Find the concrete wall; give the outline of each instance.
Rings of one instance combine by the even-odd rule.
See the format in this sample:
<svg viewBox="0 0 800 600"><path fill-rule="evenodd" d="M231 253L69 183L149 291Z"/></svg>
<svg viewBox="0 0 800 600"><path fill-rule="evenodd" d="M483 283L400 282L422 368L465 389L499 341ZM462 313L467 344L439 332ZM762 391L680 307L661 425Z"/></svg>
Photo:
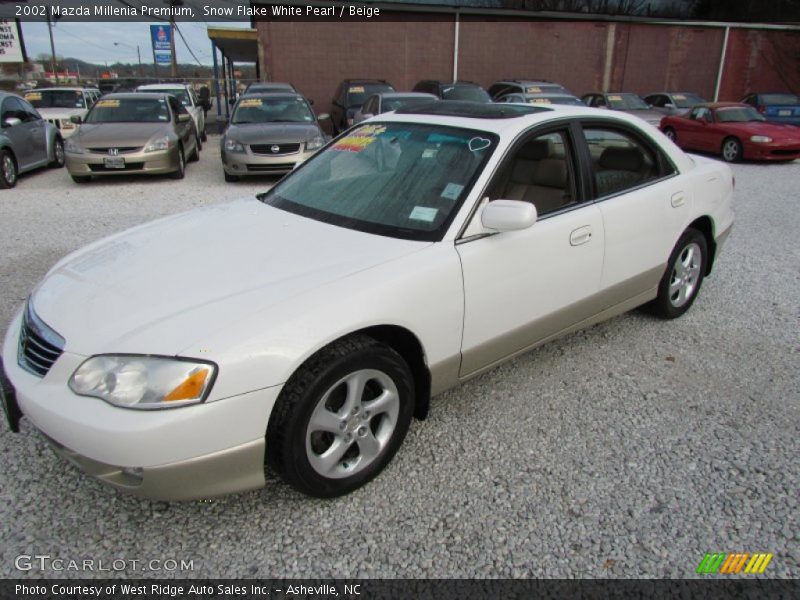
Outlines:
<svg viewBox="0 0 800 600"><path fill-rule="evenodd" d="M642 94L666 89L696 92L712 100L724 36L724 28L614 22L552 21L462 16L459 28L458 76L486 86L501 78L543 78L559 82L578 95L597 90L630 91ZM365 77L388 79L399 90L408 90L420 79L451 79L453 70L454 16L417 13L396 13L391 20L368 22L315 23L257 22L259 42L265 57L261 73L271 80L293 82L299 90L314 100L317 111L327 111L338 83L344 78ZM800 33L736 28L730 30L719 100L736 100L753 90L800 92Z"/></svg>

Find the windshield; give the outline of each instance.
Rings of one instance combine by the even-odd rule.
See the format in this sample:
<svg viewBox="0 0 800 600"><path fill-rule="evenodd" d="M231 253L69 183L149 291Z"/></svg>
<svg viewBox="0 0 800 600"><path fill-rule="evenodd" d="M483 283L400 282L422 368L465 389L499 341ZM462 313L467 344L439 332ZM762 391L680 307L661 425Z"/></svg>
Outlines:
<svg viewBox="0 0 800 600"><path fill-rule="evenodd" d="M24 98L37 109L52 108L86 108L82 92L74 90L41 90L26 92Z"/></svg>
<svg viewBox="0 0 800 600"><path fill-rule="evenodd" d="M764 105L796 105L800 104L800 97L793 94L761 94L759 97L760 103Z"/></svg>
<svg viewBox="0 0 800 600"><path fill-rule="evenodd" d="M579 98L564 95L542 96L535 95L537 96L526 96L527 103L532 104L552 104L569 105L586 106Z"/></svg>
<svg viewBox="0 0 800 600"><path fill-rule="evenodd" d="M608 106L613 109L620 110L644 110L649 108L648 104L643 101L637 94L611 94L606 97Z"/></svg>
<svg viewBox="0 0 800 600"><path fill-rule="evenodd" d="M274 92L290 92L294 91L289 85L273 84L252 84L245 90L245 94L252 94Z"/></svg>
<svg viewBox="0 0 800 600"><path fill-rule="evenodd" d="M765 121L765 118L752 107L731 107L727 108L721 108L716 110L716 117L719 122L738 122L761 121Z"/></svg>
<svg viewBox="0 0 800 600"><path fill-rule="evenodd" d="M433 97L395 97L391 98L384 98L382 109L383 112L393 111L412 106L416 106L437 101L437 99Z"/></svg>
<svg viewBox="0 0 800 600"><path fill-rule="evenodd" d="M691 108L697 105L706 103L706 100L695 94L673 94L672 97L674 103L677 108Z"/></svg>
<svg viewBox="0 0 800 600"><path fill-rule="evenodd" d="M267 204L335 225L399 238L434 241L440 239L496 146L498 136L485 132L436 125L409 123L362 124L340 138L260 197Z"/></svg>
<svg viewBox="0 0 800 600"><path fill-rule="evenodd" d="M359 84L357 85L350 85L347 89L347 98L346 103L348 108L357 107L361 106L370 95L381 93L394 92L393 86L386 84Z"/></svg>
<svg viewBox="0 0 800 600"><path fill-rule="evenodd" d="M167 122L170 118L166 100L162 98L104 98L97 101L86 117L85 123L150 122Z"/></svg>
<svg viewBox="0 0 800 600"><path fill-rule="evenodd" d="M281 122L308 123L314 121L314 117L307 104L301 97L290 97L267 98L247 97L240 100L231 119L232 124L264 123Z"/></svg>
<svg viewBox="0 0 800 600"><path fill-rule="evenodd" d="M444 100L459 100L479 102L491 102L489 95L481 88L477 86L465 85L452 85L442 87L442 96Z"/></svg>
<svg viewBox="0 0 800 600"><path fill-rule="evenodd" d="M139 90L140 92L153 93L163 93L172 95L184 106L191 106L191 100L187 91L185 88L174 89L168 88L149 88L145 90Z"/></svg>

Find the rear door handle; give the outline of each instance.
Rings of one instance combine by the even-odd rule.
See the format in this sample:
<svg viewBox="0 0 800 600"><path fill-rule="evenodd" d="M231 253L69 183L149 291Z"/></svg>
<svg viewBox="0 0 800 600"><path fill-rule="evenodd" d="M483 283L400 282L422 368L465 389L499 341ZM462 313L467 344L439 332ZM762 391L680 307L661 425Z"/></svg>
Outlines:
<svg viewBox="0 0 800 600"><path fill-rule="evenodd" d="M683 192L678 192L673 194L671 198L671 207L677 208L683 206L685 202L685 196Z"/></svg>
<svg viewBox="0 0 800 600"><path fill-rule="evenodd" d="M584 244L590 241L592 237L592 231L591 226L587 225L579 228L572 231L570 235L570 243L572 246L576 246Z"/></svg>

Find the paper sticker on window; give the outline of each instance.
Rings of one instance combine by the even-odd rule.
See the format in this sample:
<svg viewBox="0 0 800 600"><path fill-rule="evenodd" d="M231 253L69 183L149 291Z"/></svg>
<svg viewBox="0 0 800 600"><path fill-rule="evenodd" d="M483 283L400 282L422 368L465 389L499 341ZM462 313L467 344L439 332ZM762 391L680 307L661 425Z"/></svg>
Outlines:
<svg viewBox="0 0 800 600"><path fill-rule="evenodd" d="M97 102L96 106L103 108L103 107L116 108L120 106L120 101L117 99L104 99L106 100L101 100Z"/></svg>
<svg viewBox="0 0 800 600"><path fill-rule="evenodd" d="M428 148L424 149L421 157L424 159L427 158L435 158L438 153L438 148Z"/></svg>
<svg viewBox="0 0 800 600"><path fill-rule="evenodd" d="M348 91L352 94L359 93L364 93L366 89L362 86L351 86Z"/></svg>
<svg viewBox="0 0 800 600"><path fill-rule="evenodd" d="M622 97L618 95L609 95L608 97L608 101L621 101L622 99Z"/></svg>
<svg viewBox="0 0 800 600"><path fill-rule="evenodd" d="M355 132L339 140L331 148L335 150L354 152L360 152L370 144L374 142L378 136L386 131L386 127L381 125L368 125L359 129Z"/></svg>
<svg viewBox="0 0 800 600"><path fill-rule="evenodd" d="M539 87L527 87L526 89L526 93L541 93L541 88Z"/></svg>
<svg viewBox="0 0 800 600"><path fill-rule="evenodd" d="M438 209L429 207L416 206L414 208L409 216L409 219L427 222L433 222L438 212Z"/></svg>
<svg viewBox="0 0 800 600"><path fill-rule="evenodd" d="M239 106L242 107L261 106L263 101L259 98L247 98L242 100L241 99Z"/></svg>
<svg viewBox="0 0 800 600"><path fill-rule="evenodd" d="M457 200L464 186L456 183L450 182L445 187L440 196L447 199L452 200Z"/></svg>
<svg viewBox="0 0 800 600"><path fill-rule="evenodd" d="M35 92L31 93L26 93L24 97L26 100L33 101L41 100L43 98L42 97L41 93Z"/></svg>
<svg viewBox="0 0 800 600"><path fill-rule="evenodd" d="M527 101L531 104L549 104L552 102L547 98L532 98Z"/></svg>
<svg viewBox="0 0 800 600"><path fill-rule="evenodd" d="M676 94L672 97L676 100L684 100L686 99L686 95Z"/></svg>

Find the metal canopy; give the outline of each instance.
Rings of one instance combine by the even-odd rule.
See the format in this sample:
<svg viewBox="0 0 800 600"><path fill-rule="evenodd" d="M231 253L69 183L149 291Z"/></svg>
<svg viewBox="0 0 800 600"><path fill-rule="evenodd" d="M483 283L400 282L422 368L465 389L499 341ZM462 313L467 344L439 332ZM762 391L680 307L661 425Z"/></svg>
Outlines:
<svg viewBox="0 0 800 600"><path fill-rule="evenodd" d="M208 37L227 59L234 62L257 63L258 52L257 33L255 29L232 28L218 27L208 27Z"/></svg>

